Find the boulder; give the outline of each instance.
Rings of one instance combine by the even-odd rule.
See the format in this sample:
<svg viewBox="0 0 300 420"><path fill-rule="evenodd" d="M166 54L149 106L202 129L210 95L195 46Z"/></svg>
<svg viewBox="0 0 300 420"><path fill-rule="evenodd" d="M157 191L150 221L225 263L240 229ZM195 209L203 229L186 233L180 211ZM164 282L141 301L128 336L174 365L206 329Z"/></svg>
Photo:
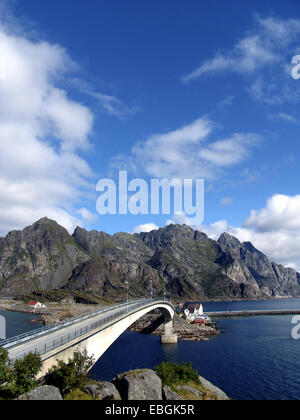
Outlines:
<svg viewBox="0 0 300 420"><path fill-rule="evenodd" d="M198 390L198 389L188 385L180 385L176 387L178 391L182 390L187 391L193 395L198 399L202 399L203 397L203 393Z"/></svg>
<svg viewBox="0 0 300 420"><path fill-rule="evenodd" d="M94 383L86 385L84 389L84 392L96 399L101 400L121 400L121 396L116 388L112 383L108 382L97 382L99 383Z"/></svg>
<svg viewBox="0 0 300 420"><path fill-rule="evenodd" d="M117 388L120 393L122 400L162 400L162 381L153 370L146 369L140 370L130 371L119 375L112 381Z"/></svg>
<svg viewBox="0 0 300 420"><path fill-rule="evenodd" d="M164 386L163 389L163 394L164 400L171 401L183 400L183 398L178 394L172 390L171 389L170 387L166 386Z"/></svg>
<svg viewBox="0 0 300 420"><path fill-rule="evenodd" d="M59 389L53 386L49 386L45 385L45 386L38 387L20 396L17 400L61 400L63 399Z"/></svg>
<svg viewBox="0 0 300 420"><path fill-rule="evenodd" d="M224 392L212 384L204 378L200 376L199 375L199 379L201 383L210 393L215 395L217 399L225 401L230 399Z"/></svg>

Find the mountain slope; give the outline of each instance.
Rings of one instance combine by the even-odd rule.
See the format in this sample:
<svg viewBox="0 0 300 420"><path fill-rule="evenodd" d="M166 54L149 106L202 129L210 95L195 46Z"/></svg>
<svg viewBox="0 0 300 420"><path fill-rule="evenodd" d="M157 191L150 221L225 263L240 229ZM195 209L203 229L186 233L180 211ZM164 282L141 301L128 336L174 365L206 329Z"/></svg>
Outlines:
<svg viewBox="0 0 300 420"><path fill-rule="evenodd" d="M26 293L33 290L39 290L59 288L64 284L74 267L90 258L78 245L65 229L52 220L44 218L22 231L14 231L10 233L4 238L0 238L0 291L2 295L14 295L18 293Z"/></svg>
<svg viewBox="0 0 300 420"><path fill-rule="evenodd" d="M187 226L173 225L148 233L134 234L119 233L112 236L105 233L77 228L72 236L55 222L45 218L22 231L15 231L0 239L0 295L22 294L32 291L62 288L65 290L78 291L101 297L105 296L122 299L126 296L126 282L129 282L130 296L149 296L151 288L156 296L162 296L165 289L167 294L187 299L197 299L268 298L300 295L300 275L292 269L283 267L270 261L250 243L241 243L235 238L226 233L222 234L218 241L211 240L203 233L194 230Z"/></svg>
<svg viewBox="0 0 300 420"><path fill-rule="evenodd" d="M241 243L235 238L227 233L223 233L217 242L223 247L226 257L229 261L226 265L224 261L220 261L224 268L224 273L235 282L239 282L243 290L243 297L247 297L247 290L251 285L258 297L273 297L293 295L300 295L300 275L293 269L284 267L275 263L269 261L267 257L259 251L249 242Z"/></svg>

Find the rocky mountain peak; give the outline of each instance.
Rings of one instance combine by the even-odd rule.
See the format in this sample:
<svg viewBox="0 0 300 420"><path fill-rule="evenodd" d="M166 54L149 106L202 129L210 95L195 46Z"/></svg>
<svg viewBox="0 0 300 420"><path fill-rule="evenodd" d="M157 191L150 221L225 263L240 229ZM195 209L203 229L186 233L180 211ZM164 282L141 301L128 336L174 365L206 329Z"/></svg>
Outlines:
<svg viewBox="0 0 300 420"><path fill-rule="evenodd" d="M237 238L233 236L228 233L224 232L225 233L222 233L218 240L218 243L226 247L232 248L232 249L241 247L241 243Z"/></svg>
<svg viewBox="0 0 300 420"><path fill-rule="evenodd" d="M40 219L27 228L24 229L28 229L32 228L34 230L42 228L46 228L53 227L57 228L59 230L67 230L60 225L54 220L45 217Z"/></svg>
<svg viewBox="0 0 300 420"><path fill-rule="evenodd" d="M138 235L141 240L148 246L152 249L156 249L160 247L168 246L169 247L175 244L179 241L179 242L187 240L194 240L195 231L191 228L185 225L171 224L167 226L158 230L153 231L148 233L142 233Z"/></svg>
<svg viewBox="0 0 300 420"><path fill-rule="evenodd" d="M248 250L249 252L254 253L260 254L263 255L258 249L254 247L254 245L250 242L248 241L243 243L244 248Z"/></svg>
<svg viewBox="0 0 300 420"><path fill-rule="evenodd" d="M236 237L224 232L217 241L208 238L205 234L185 225L171 225L148 233L134 234L119 233L112 236L104 232L92 231L77 227L72 237L62 226L50 219L43 218L21 231L15 231L0 239L0 295L12 296L32 291L49 290L65 288L99 296L117 296L124 288L124 281L130 281L132 296L143 296L149 291L151 283L156 295L162 295L165 286L171 291L172 295L189 299L200 299L265 298L285 296L300 296L300 275L295 271L272 263L249 242L241 243Z"/></svg>

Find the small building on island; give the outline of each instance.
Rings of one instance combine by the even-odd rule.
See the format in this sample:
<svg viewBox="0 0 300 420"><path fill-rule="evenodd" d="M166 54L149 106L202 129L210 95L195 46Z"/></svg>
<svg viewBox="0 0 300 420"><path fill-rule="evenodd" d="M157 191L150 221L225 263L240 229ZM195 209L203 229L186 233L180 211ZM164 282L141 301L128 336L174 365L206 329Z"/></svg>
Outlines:
<svg viewBox="0 0 300 420"><path fill-rule="evenodd" d="M211 320L209 316L204 313L203 305L201 304L190 304L192 303L185 305L184 313L186 317L187 320L192 323L201 324L205 325L206 324L210 324Z"/></svg>
<svg viewBox="0 0 300 420"><path fill-rule="evenodd" d="M47 307L43 304L37 301L32 301L28 303L28 306L32 307L30 308L39 309L45 308Z"/></svg>

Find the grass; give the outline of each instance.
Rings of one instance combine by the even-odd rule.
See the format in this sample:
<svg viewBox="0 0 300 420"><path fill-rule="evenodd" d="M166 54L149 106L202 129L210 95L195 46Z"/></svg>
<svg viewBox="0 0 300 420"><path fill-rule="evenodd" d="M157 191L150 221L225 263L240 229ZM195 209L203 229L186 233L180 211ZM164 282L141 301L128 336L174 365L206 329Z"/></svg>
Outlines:
<svg viewBox="0 0 300 420"><path fill-rule="evenodd" d="M200 397L190 391L181 389L180 391L175 385L172 389L177 393L185 400L216 400L218 399L216 395L211 393L211 392L204 387L201 383L197 383L193 381L190 381L185 384L201 392L204 396Z"/></svg>
<svg viewBox="0 0 300 420"><path fill-rule="evenodd" d="M68 401L81 400L79 401L87 400L91 401L95 401L98 399L96 399L79 389L74 389L76 390L73 390L69 393L64 396L64 400Z"/></svg>
<svg viewBox="0 0 300 420"><path fill-rule="evenodd" d="M174 363L164 362L154 369L158 375L161 379L164 386L169 386L172 390L178 394L185 400L218 400L219 398L214 394L208 390L204 387L199 379L199 375L197 370L193 369L191 363L182 363L181 365ZM197 395L190 390L182 389L177 389L181 385L186 385L191 387L201 392L202 396Z"/></svg>
<svg viewBox="0 0 300 420"><path fill-rule="evenodd" d="M183 363L180 365L176 363L164 362L155 368L156 374L161 378L163 385L170 386L171 388L177 385L184 385L190 382L200 385L199 375L197 371L192 368L192 363Z"/></svg>

